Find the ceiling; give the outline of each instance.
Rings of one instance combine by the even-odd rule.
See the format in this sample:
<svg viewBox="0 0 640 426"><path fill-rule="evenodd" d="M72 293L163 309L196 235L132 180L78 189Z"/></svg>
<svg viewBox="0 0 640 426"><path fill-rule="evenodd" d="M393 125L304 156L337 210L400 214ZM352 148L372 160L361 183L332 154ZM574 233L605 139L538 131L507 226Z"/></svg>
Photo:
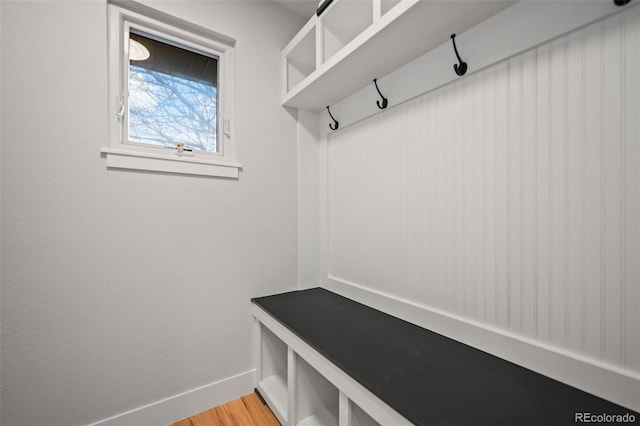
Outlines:
<svg viewBox="0 0 640 426"><path fill-rule="evenodd" d="M300 15L308 19L315 13L318 6L319 2L318 0L273 0L276 2Z"/></svg>

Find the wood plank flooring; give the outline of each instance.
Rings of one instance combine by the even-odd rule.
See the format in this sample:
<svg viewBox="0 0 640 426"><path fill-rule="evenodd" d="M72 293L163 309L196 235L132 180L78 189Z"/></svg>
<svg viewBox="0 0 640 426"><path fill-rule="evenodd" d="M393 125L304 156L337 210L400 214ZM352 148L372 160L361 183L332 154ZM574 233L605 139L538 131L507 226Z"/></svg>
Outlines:
<svg viewBox="0 0 640 426"><path fill-rule="evenodd" d="M237 399L199 413L175 423L169 426L280 426L280 424L267 405L263 403L255 392Z"/></svg>

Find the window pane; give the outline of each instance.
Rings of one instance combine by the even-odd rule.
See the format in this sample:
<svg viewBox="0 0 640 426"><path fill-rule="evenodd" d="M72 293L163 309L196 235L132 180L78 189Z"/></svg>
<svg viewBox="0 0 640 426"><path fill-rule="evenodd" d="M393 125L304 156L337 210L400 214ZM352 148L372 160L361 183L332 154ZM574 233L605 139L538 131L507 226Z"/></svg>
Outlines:
<svg viewBox="0 0 640 426"><path fill-rule="evenodd" d="M181 48L131 32L130 38L142 44L149 52L148 58L143 60L134 59L132 46L129 65L129 140L133 142L171 146L181 143L187 148L208 152L218 152L220 148L217 143L217 77L218 59Z"/></svg>

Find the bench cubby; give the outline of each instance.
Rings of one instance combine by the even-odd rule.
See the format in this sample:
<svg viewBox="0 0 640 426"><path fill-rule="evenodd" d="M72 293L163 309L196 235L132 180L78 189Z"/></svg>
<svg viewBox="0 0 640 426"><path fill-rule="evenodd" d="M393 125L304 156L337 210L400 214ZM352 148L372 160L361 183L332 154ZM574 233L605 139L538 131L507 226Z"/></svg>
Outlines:
<svg viewBox="0 0 640 426"><path fill-rule="evenodd" d="M574 425L574 414L584 412L640 416L630 410L505 360L321 288L315 288L253 299L253 313L261 330L261 358L261 371L257 390L266 392L265 399L278 418L287 426L342 426L463 424L468 425ZM273 392L268 385L270 381L279 383L280 391ZM281 388L286 381L286 391Z"/></svg>
<svg viewBox="0 0 640 426"><path fill-rule="evenodd" d="M333 385L302 358L297 356L295 358L296 369L295 388L295 404L296 420L295 424L298 426L314 426L319 425L334 426L338 426L338 408L339 394L337 388Z"/></svg>
<svg viewBox="0 0 640 426"><path fill-rule="evenodd" d="M349 422L351 426L382 426L365 412L365 411L352 401L349 401Z"/></svg>
<svg viewBox="0 0 640 426"><path fill-rule="evenodd" d="M288 381L288 346L272 332L268 328L260 326L260 367L257 387L264 398L268 401L270 406L274 407L274 412L282 424L287 423Z"/></svg>

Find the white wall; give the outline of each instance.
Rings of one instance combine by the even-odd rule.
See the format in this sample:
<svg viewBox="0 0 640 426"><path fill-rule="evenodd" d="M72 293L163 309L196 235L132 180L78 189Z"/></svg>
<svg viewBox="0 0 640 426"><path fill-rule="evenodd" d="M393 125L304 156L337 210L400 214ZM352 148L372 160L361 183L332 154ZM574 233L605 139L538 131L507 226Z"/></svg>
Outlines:
<svg viewBox="0 0 640 426"><path fill-rule="evenodd" d="M108 170L98 151L107 144L106 2L22 2L2 1L2 21L2 164L2 304L2 425L75 425L95 421L202 386L255 369L249 298L294 288L297 278L296 119L279 105L280 50L303 24L301 18L270 2L151 2L146 4L237 39L237 134L240 160L245 167L239 180Z"/></svg>
<svg viewBox="0 0 640 426"><path fill-rule="evenodd" d="M640 321L640 101L640 7L631 7L618 14L482 70L370 118L330 134L319 150L321 217L319 243L324 260L324 285L396 310L392 314L424 320L422 326L439 327L434 318L448 318L446 326L436 330L468 342L636 409L640 406L640 335L636 329ZM416 67L390 75L389 80L410 82L421 69ZM319 118L326 133L327 116ZM354 105L358 100L346 99L342 104ZM418 308L423 314L408 314Z"/></svg>

